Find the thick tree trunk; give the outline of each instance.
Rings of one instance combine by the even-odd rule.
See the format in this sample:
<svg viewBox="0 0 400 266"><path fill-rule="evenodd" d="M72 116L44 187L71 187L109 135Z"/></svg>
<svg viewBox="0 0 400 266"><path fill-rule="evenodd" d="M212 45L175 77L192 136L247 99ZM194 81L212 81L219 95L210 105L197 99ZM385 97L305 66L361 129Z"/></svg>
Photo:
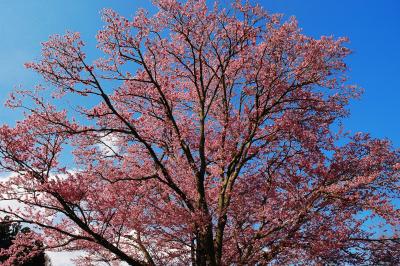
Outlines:
<svg viewBox="0 0 400 266"><path fill-rule="evenodd" d="M215 247L216 259L216 263L217 265L221 265L222 256L223 240L223 236L224 230L226 223L226 219L227 219L226 215L223 215L218 222L217 228L216 228Z"/></svg>
<svg viewBox="0 0 400 266"><path fill-rule="evenodd" d="M211 222L210 224L206 226L203 230L199 230L197 234L197 238L196 243L197 241L196 250L196 265L199 266L215 266L217 265L216 261L214 245L213 241L212 228Z"/></svg>

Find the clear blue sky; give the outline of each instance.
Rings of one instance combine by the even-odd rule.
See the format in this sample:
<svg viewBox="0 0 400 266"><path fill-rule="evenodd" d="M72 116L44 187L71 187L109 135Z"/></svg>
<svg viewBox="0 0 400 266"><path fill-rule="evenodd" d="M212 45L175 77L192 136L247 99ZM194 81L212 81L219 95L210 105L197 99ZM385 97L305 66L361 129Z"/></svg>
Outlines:
<svg viewBox="0 0 400 266"><path fill-rule="evenodd" d="M399 84L400 72L400 0L336 0L332 1L312 0L258 0L260 4L272 13L283 13L288 16L295 15L306 34L316 37L323 35L346 36L350 38L349 46L354 52L347 61L351 70L348 74L352 82L366 89L361 100L352 102L350 106L351 116L345 120L346 129L353 131L366 131L377 137L386 137L392 140L396 147L400 147L400 91ZM3 102L12 88L17 85L27 88L39 82L38 76L23 68L23 63L38 57L40 53L40 42L45 41L50 34L63 33L67 30L79 31L87 45L87 52L96 57L95 44L95 34L102 24L98 12L104 7L111 7L129 17L139 7L151 7L149 0L72 0L68 1L56 0L0 0L0 101ZM7 111L2 108L0 112L0 124L11 122L21 116L13 112ZM230 2L221 0L224 4Z"/></svg>

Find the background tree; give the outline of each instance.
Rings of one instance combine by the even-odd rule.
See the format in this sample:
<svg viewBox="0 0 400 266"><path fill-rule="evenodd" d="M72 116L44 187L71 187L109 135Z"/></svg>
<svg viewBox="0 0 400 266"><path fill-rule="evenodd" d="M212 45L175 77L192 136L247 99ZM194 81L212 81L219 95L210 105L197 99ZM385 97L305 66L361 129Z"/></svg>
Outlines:
<svg viewBox="0 0 400 266"><path fill-rule="evenodd" d="M0 262L4 265L38 266L47 265L43 245L39 238L27 227L22 228L21 224L12 222L9 216L5 216L0 223Z"/></svg>
<svg viewBox="0 0 400 266"><path fill-rule="evenodd" d="M3 125L0 129L1 168L15 175L1 185L2 200L18 200L24 207L1 210L16 220L42 227L46 246L67 250L86 250L88 255L80 260L84 264L124 261L131 265L226 265L275 264L279 265L332 263L369 264L388 261L399 256L399 240L395 229L399 224L399 210L394 206L399 194L400 155L387 140L372 139L368 134L347 135L334 130L347 112L345 108L350 99L359 96L359 89L346 84L344 59L349 53L344 38L323 37L316 39L302 34L294 18L282 23L279 15L269 14L260 7L235 1L230 9L208 8L205 1L154 0L159 12L152 16L140 9L131 21L110 10L103 10L105 26L98 34L98 46L105 55L92 63L88 62L78 32L53 36L43 44L42 59L25 65L41 74L50 86L39 86L34 90L19 91L10 97L8 107L25 109L25 119L13 126ZM64 163L66 156L74 156L73 165ZM367 221L372 221L376 228L365 228ZM382 229L390 230L386 235Z"/></svg>

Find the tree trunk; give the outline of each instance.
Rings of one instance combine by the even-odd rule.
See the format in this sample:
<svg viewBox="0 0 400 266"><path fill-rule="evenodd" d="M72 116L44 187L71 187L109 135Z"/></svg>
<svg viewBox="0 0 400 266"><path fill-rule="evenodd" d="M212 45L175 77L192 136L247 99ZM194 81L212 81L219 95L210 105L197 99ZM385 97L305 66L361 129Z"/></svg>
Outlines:
<svg viewBox="0 0 400 266"><path fill-rule="evenodd" d="M196 235L197 235L196 244L196 265L199 266L217 266L216 262L214 246L213 241L212 228L211 221L204 229L200 229Z"/></svg>

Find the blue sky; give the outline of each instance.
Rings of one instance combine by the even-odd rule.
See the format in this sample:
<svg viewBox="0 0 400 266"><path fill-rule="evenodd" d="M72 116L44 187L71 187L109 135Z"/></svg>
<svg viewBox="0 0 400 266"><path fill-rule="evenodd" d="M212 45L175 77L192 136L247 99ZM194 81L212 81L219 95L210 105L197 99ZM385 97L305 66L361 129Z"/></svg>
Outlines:
<svg viewBox="0 0 400 266"><path fill-rule="evenodd" d="M400 2L396 0L338 0L332 1L310 0L259 0L258 2L270 12L296 16L305 33L317 37L323 35L346 36L350 38L349 46L354 52L347 60L350 67L349 77L351 82L365 88L365 92L361 100L353 101L350 106L351 116L345 120L345 127L353 132L362 131L371 132L374 137L386 137L392 140L396 147L400 146L400 130L399 111L400 91L399 87L400 45ZM94 57L96 56L95 44L95 34L102 25L99 12L103 7L110 7L127 16L133 14L138 7L151 7L149 0L87 0L83 1L39 0L32 1L22 0L0 0L0 101L3 102L12 88L18 85L28 88L41 81L38 76L23 67L23 63L40 56L40 42L47 40L48 36L55 33L63 33L67 30L79 31L87 45L87 52ZM21 116L17 113L1 109L0 114L0 123L11 123Z"/></svg>

